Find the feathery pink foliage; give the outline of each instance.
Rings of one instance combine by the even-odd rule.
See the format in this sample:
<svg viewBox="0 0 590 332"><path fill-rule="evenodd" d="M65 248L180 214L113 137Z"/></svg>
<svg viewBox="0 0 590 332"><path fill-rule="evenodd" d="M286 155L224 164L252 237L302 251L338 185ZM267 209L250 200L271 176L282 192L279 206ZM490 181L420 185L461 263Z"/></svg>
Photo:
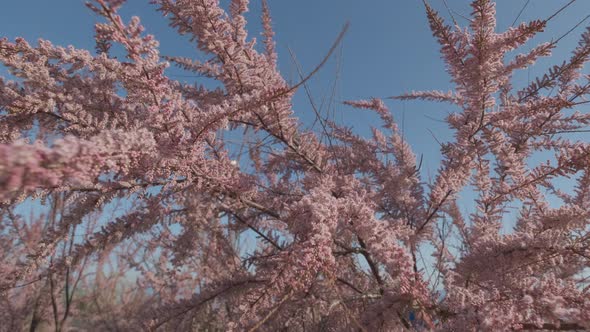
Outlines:
<svg viewBox="0 0 590 332"><path fill-rule="evenodd" d="M590 79L581 72L590 58L590 30L586 30L570 59L524 87L512 87L513 72L532 66L538 58L549 56L556 43L543 43L523 54L509 55L546 28L547 20L535 20L497 33L494 1L474 0L469 27L451 27L425 2L427 17L454 86L454 91L419 91L392 98L449 102L458 109L446 119L455 137L441 146L443 160L431 183L421 177L420 164L384 102L378 99L345 102L351 107L376 112L384 126L367 139L318 115L323 133L305 129L292 108L292 97L303 82L291 87L278 70L269 5L262 0L263 51L247 35L248 0L232 0L226 12L217 0L152 0L180 35L188 35L205 60L160 56L156 39L146 33L137 16L127 22L117 13L124 0L96 0L87 5L104 20L96 25L96 52L56 46L42 39L35 47L22 39L0 41L0 61L15 79L0 78L0 251L0 331L49 328L60 330L189 330L488 331L534 329L590 330L590 287L585 276L590 266L590 144L568 139L561 134L587 128L590 122L589 114L571 111L590 94ZM219 82L220 88L184 84L165 75L169 63ZM477 210L465 216L458 207L459 194L468 186L474 190ZM24 218L17 210L36 200L48 212ZM236 151L223 133L244 134L239 159L232 159ZM559 178L575 178L575 192L565 193L553 184ZM553 152L553 159L534 165L527 161L538 152ZM509 222L508 203L519 208L512 231L501 231ZM113 57L113 45L123 46L125 59ZM423 252L431 252L432 259L421 259ZM556 197L561 205L549 204Z"/></svg>

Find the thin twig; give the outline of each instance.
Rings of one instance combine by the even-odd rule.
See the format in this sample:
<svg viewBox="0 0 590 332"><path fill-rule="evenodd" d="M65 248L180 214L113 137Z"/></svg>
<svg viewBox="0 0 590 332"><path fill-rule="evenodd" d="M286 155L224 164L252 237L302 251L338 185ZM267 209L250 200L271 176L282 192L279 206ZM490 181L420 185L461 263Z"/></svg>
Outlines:
<svg viewBox="0 0 590 332"><path fill-rule="evenodd" d="M527 0L526 2L519 12L517 16L514 20L511 25L511 27L513 27L522 14L529 4L530 2L530 0Z"/></svg>

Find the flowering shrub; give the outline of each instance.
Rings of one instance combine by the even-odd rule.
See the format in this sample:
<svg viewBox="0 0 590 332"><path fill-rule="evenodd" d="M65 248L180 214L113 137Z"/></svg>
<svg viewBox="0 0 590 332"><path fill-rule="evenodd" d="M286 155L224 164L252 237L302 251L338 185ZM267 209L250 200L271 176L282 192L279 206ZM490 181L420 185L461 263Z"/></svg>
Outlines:
<svg viewBox="0 0 590 332"><path fill-rule="evenodd" d="M384 125L368 139L320 116L322 133L305 129L292 110L292 96L314 72L290 86L278 70L269 7L262 1L263 46L259 48L246 32L247 0L233 0L225 11L217 0L153 0L180 35L188 35L208 61L160 56L156 39L146 34L137 16L126 23L118 13L123 0L95 0L87 5L104 20L96 25L96 52L56 46L42 39L35 47L22 39L0 41L0 60L14 79L0 78L0 251L0 330L118 330L204 331L219 330L358 331L438 330L445 331L488 331L534 329L590 330L590 288L586 274L590 264L590 145L562 135L588 127L590 114L574 111L590 95L590 77L581 73L590 56L590 30L585 31L571 58L524 87L513 87L512 73L530 66L540 57L549 57L557 42L543 43L516 57L513 52L544 29L550 17L496 32L495 5L492 0L474 0L469 27L450 26L425 2L427 16L455 88L451 92L421 91L395 97L452 103L458 110L446 119L455 137L440 147L443 155L440 167L430 183L420 176L420 165L382 99L346 102L361 112L376 112ZM165 75L170 64L219 82L220 88L184 84ZM477 210L468 216L460 212L457 202L461 190L472 187ZM224 133L243 134L242 160L231 159L232 148ZM500 230L509 221L508 204L519 206L514 228L507 233ZM554 185L562 177L576 180L575 191L567 193ZM45 213L27 218L17 211L40 203ZM538 151L554 155L542 164L529 162ZM126 51L125 59L114 57L114 44ZM432 252L432 259L419 260L423 252Z"/></svg>

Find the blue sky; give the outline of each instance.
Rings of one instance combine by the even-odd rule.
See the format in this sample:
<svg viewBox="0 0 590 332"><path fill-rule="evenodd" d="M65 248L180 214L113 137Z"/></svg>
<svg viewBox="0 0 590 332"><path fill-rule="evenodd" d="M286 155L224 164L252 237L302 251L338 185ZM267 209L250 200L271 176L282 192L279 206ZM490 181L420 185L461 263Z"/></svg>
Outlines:
<svg viewBox="0 0 590 332"><path fill-rule="evenodd" d="M271 8L278 47L280 68L286 78L297 80L295 68L289 55L288 48L292 49L305 72L309 71L321 60L345 22L350 22L351 26L338 53L309 84L317 104L325 96L331 94L334 78L339 77L334 89L336 101L374 97L386 97L413 90L432 89L447 90L451 88L435 42L429 30L421 0L373 0L369 1L347 0L307 0L291 1L269 0ZM32 42L39 38L49 39L55 44L93 49L93 24L99 20L80 0L20 0L3 2L0 24L0 35L10 39L21 36ZM448 112L454 111L451 106L422 102L398 102L388 101L397 122L403 122L404 134L418 155L424 154L423 175L434 175L440 159L439 147L431 133L443 142L451 137L446 125L436 119L443 119ZM198 56L194 46L167 26L167 22L147 0L129 0L120 13L127 19L134 15L140 16L149 33L154 34L161 44L161 53L165 55ZM548 31L535 40L544 41L559 37L590 12L590 0L579 0L549 23ZM523 83L548 67L565 59L576 44L584 25L561 41L553 58L539 63L535 68L518 76L518 80ZM356 112L337 103L333 106L336 119L354 127L361 134L370 134L369 125L377 125L377 117L364 112ZM518 21L547 17L570 0L530 0ZM499 30L510 26L527 0L499 0L497 4ZM301 90L296 97L295 108L298 116L305 122L310 122L314 115L304 94ZM260 37L260 1L251 0L251 11L248 15L252 36ZM447 0L449 7L453 9L460 24L467 24L461 15L469 16L470 9L468 0ZM448 14L441 0L429 0L432 5L448 18ZM185 74L172 69L171 76L183 80L194 80ZM535 45L534 41L524 46L524 52ZM340 69L337 76L337 62Z"/></svg>

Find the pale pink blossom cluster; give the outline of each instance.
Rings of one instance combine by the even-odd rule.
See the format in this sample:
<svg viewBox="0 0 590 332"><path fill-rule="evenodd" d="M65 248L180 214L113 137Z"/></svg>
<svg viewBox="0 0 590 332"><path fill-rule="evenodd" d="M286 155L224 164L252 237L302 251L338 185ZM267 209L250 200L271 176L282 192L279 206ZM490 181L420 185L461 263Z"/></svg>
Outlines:
<svg viewBox="0 0 590 332"><path fill-rule="evenodd" d="M248 0L231 0L225 10L218 0L152 0L180 35L188 35L200 58L160 57L159 44L134 16L128 23L117 13L125 0L95 0L87 5L103 20L96 24L96 52L56 46L42 39L35 47L23 39L0 39L0 62L11 73L0 82L0 331L34 330L271 331L424 331L579 330L590 329L590 144L569 138L567 134L587 130L590 115L576 109L590 94L590 79L582 73L590 57L590 29L584 32L570 59L524 87L513 87L513 74L534 64L538 58L550 56L558 42L542 43L523 54L513 54L544 29L551 18L524 23L497 33L495 3L490 0L472 0L472 17L467 27L451 26L425 1L427 18L455 88L450 91L416 91L392 98L450 103L456 110L445 119L455 136L441 144L442 160L433 178L422 177L421 165L383 100L375 98L344 103L363 112L376 112L384 126L367 139L316 112L321 131L306 128L292 108L292 97L318 69L291 86L280 74L269 5L262 0L262 47L247 35ZM166 76L169 64L220 83L215 89L202 82L190 85ZM464 213L459 200L474 200L475 210ZM576 183L572 189L558 185L564 178ZM474 196L461 197L467 187ZM532 163L540 154L548 160Z"/></svg>

